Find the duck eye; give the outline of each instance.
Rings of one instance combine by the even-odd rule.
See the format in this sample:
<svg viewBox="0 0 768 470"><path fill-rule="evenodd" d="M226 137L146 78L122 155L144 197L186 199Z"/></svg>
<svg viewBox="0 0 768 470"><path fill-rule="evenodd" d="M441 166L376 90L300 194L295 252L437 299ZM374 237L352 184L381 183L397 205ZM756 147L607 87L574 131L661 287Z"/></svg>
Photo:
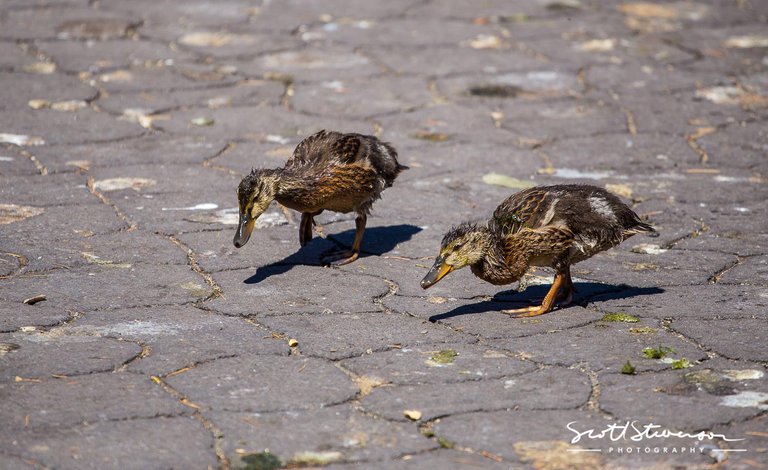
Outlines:
<svg viewBox="0 0 768 470"><path fill-rule="evenodd" d="M455 251L459 251L463 246L463 244L459 243L461 244L458 244L454 245L454 246L453 250Z"/></svg>

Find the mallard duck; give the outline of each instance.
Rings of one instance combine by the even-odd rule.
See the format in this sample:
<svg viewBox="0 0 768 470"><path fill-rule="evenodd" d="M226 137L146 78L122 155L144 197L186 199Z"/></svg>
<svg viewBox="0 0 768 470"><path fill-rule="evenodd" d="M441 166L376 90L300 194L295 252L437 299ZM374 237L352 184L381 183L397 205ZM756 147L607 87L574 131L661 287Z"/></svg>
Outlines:
<svg viewBox="0 0 768 470"><path fill-rule="evenodd" d="M373 136L351 133L345 134L321 130L300 142L283 168L273 169L256 169L242 179L237 190L239 205L239 225L233 241L235 247L240 248L246 244L252 232L256 220L269 206L273 200L302 214L299 230L300 245L304 247L312 238L314 217L326 210L345 213L356 212L356 233L351 250L331 253L323 258L324 263L338 266L349 263L358 258L368 214L374 201L378 199L384 189L391 186L399 173L408 168L398 163L396 150L389 144Z"/></svg>
<svg viewBox="0 0 768 470"><path fill-rule="evenodd" d="M509 284L519 280L533 266L550 267L555 270L554 280L541 305L503 311L525 317L536 316L552 311L556 301L566 305L571 302L574 289L570 273L570 266L617 245L634 234L655 231L617 197L606 190L595 186L574 184L533 187L514 194L499 205L487 224L463 223L447 232L442 240L439 254L432 268L421 282L422 288L427 289L454 270L469 266L474 275L494 285Z"/></svg>

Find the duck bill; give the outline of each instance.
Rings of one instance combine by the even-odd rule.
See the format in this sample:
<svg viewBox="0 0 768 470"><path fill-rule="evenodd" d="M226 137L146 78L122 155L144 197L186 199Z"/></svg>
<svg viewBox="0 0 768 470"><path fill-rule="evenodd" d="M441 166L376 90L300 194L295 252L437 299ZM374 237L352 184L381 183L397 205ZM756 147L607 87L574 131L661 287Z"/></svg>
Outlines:
<svg viewBox="0 0 768 470"><path fill-rule="evenodd" d="M439 281L454 269L453 266L446 264L443 257L438 257L430 270L422 280L420 284L423 289L427 289Z"/></svg>
<svg viewBox="0 0 768 470"><path fill-rule="evenodd" d="M254 228L256 219L252 217L246 213L240 213L240 219L236 233L233 240L234 245L236 248L240 248L245 245L248 241Z"/></svg>

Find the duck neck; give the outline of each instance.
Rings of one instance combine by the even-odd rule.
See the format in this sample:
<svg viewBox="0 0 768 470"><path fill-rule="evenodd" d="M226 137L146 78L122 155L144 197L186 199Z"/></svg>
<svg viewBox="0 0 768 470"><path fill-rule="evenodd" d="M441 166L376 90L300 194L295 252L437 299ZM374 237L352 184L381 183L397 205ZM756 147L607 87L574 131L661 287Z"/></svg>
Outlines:
<svg viewBox="0 0 768 470"><path fill-rule="evenodd" d="M473 273L478 277L494 285L503 285L512 283L518 280L524 275L527 270L527 260L519 259L515 257L507 258L504 253L503 242L500 236L493 231L487 228L483 228L486 244L483 257L479 260L470 266ZM508 264L508 259L513 262Z"/></svg>

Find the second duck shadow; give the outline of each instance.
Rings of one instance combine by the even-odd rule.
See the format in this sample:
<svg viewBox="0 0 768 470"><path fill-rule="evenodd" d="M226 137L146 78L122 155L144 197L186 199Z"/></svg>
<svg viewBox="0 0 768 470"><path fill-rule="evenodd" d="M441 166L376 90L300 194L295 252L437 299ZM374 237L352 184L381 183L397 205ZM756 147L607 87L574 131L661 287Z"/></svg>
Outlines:
<svg viewBox="0 0 768 470"><path fill-rule="evenodd" d="M432 323L462 315L473 314L521 307L527 305L538 304L550 289L550 285L533 285L520 292L516 290L508 290L499 292L490 299L460 306L450 311L440 314L431 316L427 319ZM606 284L595 282L573 282L576 289L572 305L585 305L595 299L605 300L627 298L664 293L664 289L657 287L636 287L623 284Z"/></svg>
<svg viewBox="0 0 768 470"><path fill-rule="evenodd" d="M296 265L306 265L321 266L320 258L322 254L342 248L346 249L352 245L355 234L355 228L328 235L326 240L316 235L312 241L303 247L299 247L298 236L296 236L296 252L280 260L259 267L253 275L244 280L244 284L256 284L274 275L282 274L289 271ZM422 230L420 227L408 224L401 224L397 225L383 226L366 228L363 239L360 259L370 256L380 256L394 249L398 244L410 240L414 235Z"/></svg>

